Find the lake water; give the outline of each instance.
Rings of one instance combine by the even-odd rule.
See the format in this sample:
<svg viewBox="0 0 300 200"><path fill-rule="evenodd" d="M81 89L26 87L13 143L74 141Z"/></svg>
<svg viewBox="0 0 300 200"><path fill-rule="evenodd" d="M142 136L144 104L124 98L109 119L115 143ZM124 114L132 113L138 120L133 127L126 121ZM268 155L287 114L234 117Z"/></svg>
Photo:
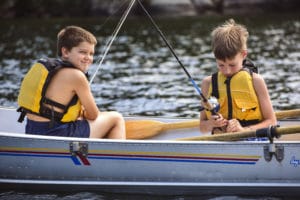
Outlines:
<svg viewBox="0 0 300 200"><path fill-rule="evenodd" d="M199 118L199 97L186 75L150 23L147 18L128 18L111 48L91 86L98 106L102 110L117 110L125 116L133 115L150 116L185 117ZM0 106L17 107L16 101L20 84L23 76L34 62L40 57L56 57L56 34L63 27L67 25L79 25L89 30L96 35L99 42L97 46L95 62L91 67L90 74L94 73L99 63L105 45L119 20L111 18L107 19L95 18L93 19L50 19L46 20L32 19L6 20L0 19L1 30L0 57ZM250 34L248 46L249 56L259 67L259 72L264 78L267 84L273 105L275 110L282 110L300 108L300 14L295 14L285 15L241 16L233 17L236 21L247 26ZM210 32L216 26L223 22L230 17L212 16L204 17L154 18L170 43L181 61L199 85L204 77L216 71L216 65L210 47ZM169 197L108 194L100 194L87 192L71 194L53 194L25 193L10 191L0 192L0 199L102 199L199 199L198 197L176 196ZM281 199L276 197L245 197L228 196L224 197L202 197L201 199Z"/></svg>

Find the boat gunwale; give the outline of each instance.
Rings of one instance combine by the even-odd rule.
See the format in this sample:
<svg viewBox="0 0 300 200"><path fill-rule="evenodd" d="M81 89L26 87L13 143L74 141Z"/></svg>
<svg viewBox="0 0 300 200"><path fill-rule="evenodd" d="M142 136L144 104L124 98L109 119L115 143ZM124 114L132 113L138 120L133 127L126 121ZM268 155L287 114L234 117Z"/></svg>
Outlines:
<svg viewBox="0 0 300 200"><path fill-rule="evenodd" d="M227 145L232 144L236 145L255 144L270 144L270 141L241 141L243 140L237 141L197 141L185 140L187 141L181 140L163 140L155 139L157 140L150 139L152 140L142 139L144 140L132 139L120 140L118 139L88 138L69 137L53 136L36 135L19 133L8 132L4 132L0 131L0 137L20 138L29 139L47 140L51 141L80 142L87 142L90 144L94 143L97 144L106 143L104 144L113 143L124 143L128 144L132 143L147 144L210 144ZM300 140L286 140L288 141L280 140L274 140L273 143L278 144L299 144Z"/></svg>

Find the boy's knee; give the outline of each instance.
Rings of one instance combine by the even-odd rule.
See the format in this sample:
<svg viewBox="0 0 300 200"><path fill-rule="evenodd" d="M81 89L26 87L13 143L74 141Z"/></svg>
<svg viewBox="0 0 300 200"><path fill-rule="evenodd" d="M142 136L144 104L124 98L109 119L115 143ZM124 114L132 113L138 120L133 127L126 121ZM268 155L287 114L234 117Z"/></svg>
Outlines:
<svg viewBox="0 0 300 200"><path fill-rule="evenodd" d="M111 111L111 114L114 119L119 120L124 120L124 119L121 113L115 111Z"/></svg>

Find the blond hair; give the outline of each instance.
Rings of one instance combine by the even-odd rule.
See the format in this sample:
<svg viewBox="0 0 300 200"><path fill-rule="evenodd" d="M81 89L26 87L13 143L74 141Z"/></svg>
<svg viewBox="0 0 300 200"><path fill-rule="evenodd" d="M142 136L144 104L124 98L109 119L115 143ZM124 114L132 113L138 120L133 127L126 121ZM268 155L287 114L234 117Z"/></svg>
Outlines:
<svg viewBox="0 0 300 200"><path fill-rule="evenodd" d="M64 47L70 50L74 47L78 46L81 42L87 42L91 44L96 45L97 43L97 41L94 35L88 31L80 27L76 26L67 26L58 33L57 38L57 53L60 58L62 55L61 49Z"/></svg>
<svg viewBox="0 0 300 200"><path fill-rule="evenodd" d="M249 34L245 26L236 23L233 19L230 19L227 21L222 25L214 29L212 33L212 49L214 54L216 58L222 60L231 59L237 55L237 53L241 52L243 50L247 50L247 41Z"/></svg>

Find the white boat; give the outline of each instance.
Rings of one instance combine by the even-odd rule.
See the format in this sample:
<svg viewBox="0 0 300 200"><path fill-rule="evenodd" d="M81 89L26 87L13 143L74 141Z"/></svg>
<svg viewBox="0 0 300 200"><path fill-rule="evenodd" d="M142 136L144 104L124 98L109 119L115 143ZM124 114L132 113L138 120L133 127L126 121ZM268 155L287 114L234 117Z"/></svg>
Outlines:
<svg viewBox="0 0 300 200"><path fill-rule="evenodd" d="M197 127L165 131L149 139L135 140L88 139L47 136L41 136L24 134L24 124L17 123L18 114L14 109L0 108L0 190L14 189L31 190L80 191L98 191L122 193L169 194L242 195L300 196L300 140L299 134L295 134L294 142L284 137L280 140L275 139L273 143L268 141L184 141L175 139L201 135ZM152 120L172 123L188 119L182 119L150 118ZM280 121L281 126L299 125L300 120ZM136 118L135 120L145 119L147 118Z"/></svg>

